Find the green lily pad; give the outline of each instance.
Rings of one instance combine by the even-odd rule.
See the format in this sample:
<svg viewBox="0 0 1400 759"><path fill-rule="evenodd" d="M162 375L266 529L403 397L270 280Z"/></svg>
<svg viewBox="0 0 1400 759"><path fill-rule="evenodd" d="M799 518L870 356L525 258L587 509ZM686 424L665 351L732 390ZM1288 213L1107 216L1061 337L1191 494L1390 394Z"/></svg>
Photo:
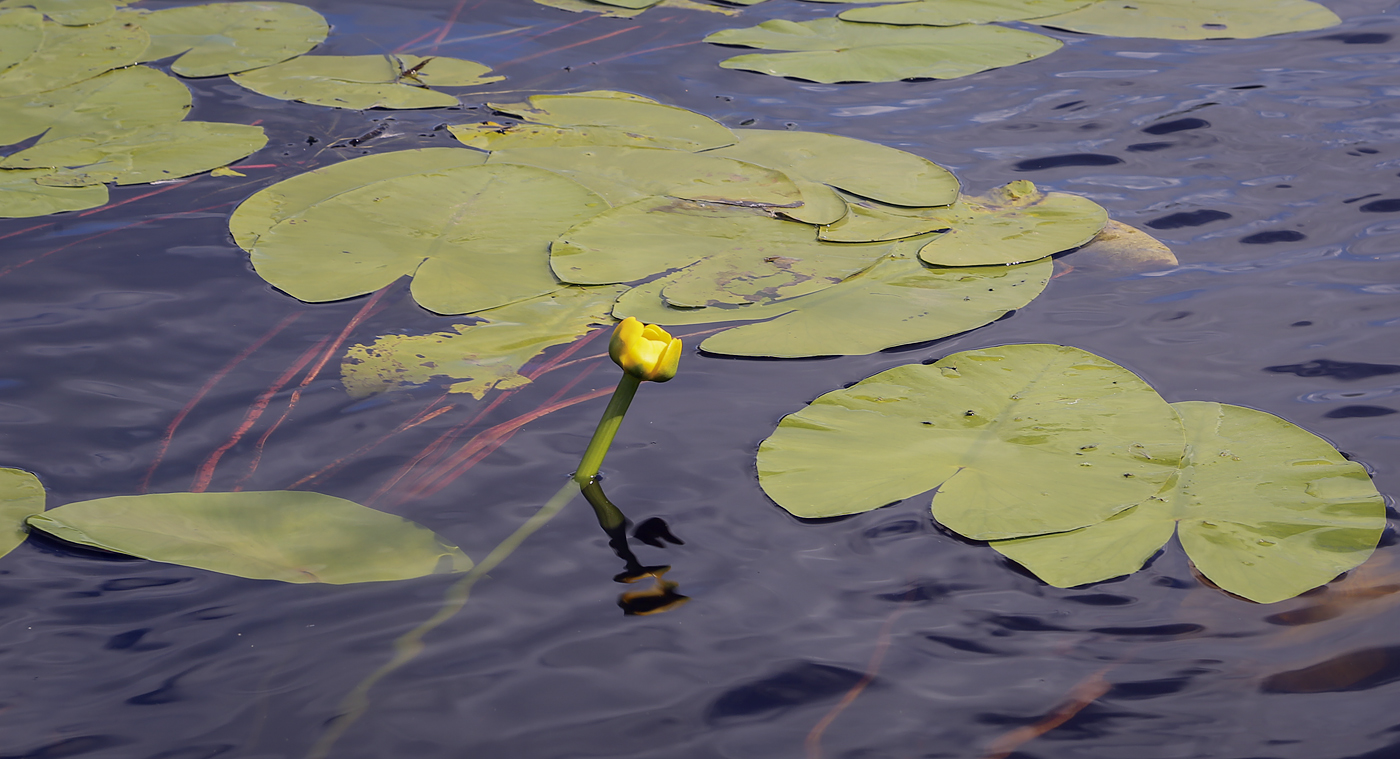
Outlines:
<svg viewBox="0 0 1400 759"><path fill-rule="evenodd" d="M714 304L766 303L812 292L831 286L864 269L890 251L890 246L825 244L817 240L812 226L773 218L755 209L654 197L609 210L566 231L551 246L551 265L558 278L574 284L607 284L633 281L676 269L681 269L667 279L662 295L672 305L699 307Z"/></svg>
<svg viewBox="0 0 1400 759"><path fill-rule="evenodd" d="M549 347L571 343L598 325L614 322L609 313L613 300L627 288L618 286L592 288L566 287L549 294L475 314L481 322L453 325L453 331L414 336L385 334L370 345L353 345L342 362L342 380L351 397L362 397L445 379L452 381L448 392L470 394L479 399L491 390L504 390L528 384L530 380L519 373L522 367Z"/></svg>
<svg viewBox="0 0 1400 759"><path fill-rule="evenodd" d="M28 533L26 518L44 512L46 497L45 491L39 480L32 473L10 468L0 468L0 557L10 553L26 539Z"/></svg>
<svg viewBox="0 0 1400 759"><path fill-rule="evenodd" d="M419 524L336 497L297 491L217 493L173 493L111 497L68 504L28 518L29 525L72 543L157 561L198 568L248 578L288 582L342 584L410 579L431 574L456 573L470 569L473 563L462 551Z"/></svg>
<svg viewBox="0 0 1400 759"><path fill-rule="evenodd" d="M16 8L0 11L0 73L27 59L41 47L44 39L42 14L29 8Z"/></svg>
<svg viewBox="0 0 1400 759"><path fill-rule="evenodd" d="M947 217L948 207L912 208L891 205L847 194L843 199L848 205L848 213L836 223L824 226L819 231L819 239L836 242L863 242L904 239L936 231L949 229L949 221Z"/></svg>
<svg viewBox="0 0 1400 759"><path fill-rule="evenodd" d="M55 90L0 99L0 111L6 115L0 123L0 144L14 143L42 134L41 143L96 132L116 132L182 121L191 107L191 93L178 79L142 65L108 72L93 78Z"/></svg>
<svg viewBox="0 0 1400 759"><path fill-rule="evenodd" d="M734 131L740 142L708 153L764 166L889 204L916 207L949 205L958 198L959 182L949 171L917 155L876 143L837 135L799 131L742 129Z"/></svg>
<svg viewBox="0 0 1400 759"><path fill-rule="evenodd" d="M1202 39L1251 38L1331 27L1341 23L1340 18L1323 5L1307 0L1101 0L1085 8L1058 15L1035 19L1033 23L1073 31L1110 36L1198 40Z"/></svg>
<svg viewBox="0 0 1400 759"><path fill-rule="evenodd" d="M258 237L251 250L252 265L264 279L296 298L313 303L336 300L373 292L403 276L413 276L412 295L421 306L443 314L469 313L512 303L556 290L560 286L548 266L548 243L567 229L607 208L602 199L568 178L526 166L486 164L396 177L337 194L285 219Z"/></svg>
<svg viewBox="0 0 1400 759"><path fill-rule="evenodd" d="M992 543L995 549L1021 564L1052 585L1068 588L1135 572L1176 533L1196 568L1220 588L1260 603L1281 601L1326 583L1363 562L1372 553L1386 524L1384 503L1363 466L1347 460L1327 442L1271 414L1241 407L1205 402L1173 403L1185 423L1189 450L1173 486L1149 500L1106 521L1079 530Z"/></svg>
<svg viewBox="0 0 1400 759"><path fill-rule="evenodd" d="M459 142L477 149L492 151L522 148L604 146L624 146L690 150L694 144L689 140L652 136L629 131L622 128L594 126L588 127L573 126L561 127L529 123L513 124L502 124L491 122L476 122L462 125L448 125L448 129Z"/></svg>
<svg viewBox="0 0 1400 759"><path fill-rule="evenodd" d="M573 95L539 95L529 98L527 103L488 103L491 108L533 123L563 127L608 127L667 141L690 150L703 150L732 144L737 140L730 130L712 119L693 111L652 101L597 93L581 93Z"/></svg>
<svg viewBox="0 0 1400 759"><path fill-rule="evenodd" d="M326 21L319 13L305 6L282 2L240 2L236 3L215 3L119 15L141 25L151 36L151 43L142 60L151 61L179 55L171 66L172 72L185 77L206 77L237 73L279 63L306 53L324 41L329 31Z"/></svg>
<svg viewBox="0 0 1400 759"><path fill-rule="evenodd" d="M1042 193L1028 180L1018 180L995 190L983 197L967 197L950 207L944 216L950 231L933 240L920 251L920 257L929 264L953 266L1008 264L1034 260L1077 247L1090 241L1102 230L1108 219L1104 209L1086 198L1062 193Z"/></svg>
<svg viewBox="0 0 1400 759"><path fill-rule="evenodd" d="M85 26L99 23L109 19L114 15L116 5L125 5L125 2L114 2L110 0L0 0L0 8L18 8L31 7L41 12L57 23L67 26Z"/></svg>
<svg viewBox="0 0 1400 759"><path fill-rule="evenodd" d="M612 312L619 318L633 316L645 322L670 326L732 321L770 320L736 327L708 338L701 346L707 352L730 355L784 358L830 355L862 355L897 346L938 339L984 326L1029 303L1044 290L1054 267L1046 260L1013 267L928 268L919 262L914 253L921 241L907 241L896 244L895 253L836 285L811 294L767 304L753 304L736 307L670 308L662 294L668 282L666 277L634 288L620 297Z"/></svg>
<svg viewBox="0 0 1400 759"><path fill-rule="evenodd" d="M263 189L246 200L234 211L229 222L230 231L236 243L246 251L251 251L258 238L280 222L336 195L386 179L484 163L486 156L476 151L454 148L426 148L363 156L327 166L294 176Z"/></svg>
<svg viewBox="0 0 1400 759"><path fill-rule="evenodd" d="M137 63L151 40L147 32L138 26L113 19L92 26L70 27L47 21L43 24L44 35L41 47L23 60L0 73L0 99L53 90L83 81L108 71Z"/></svg>
<svg viewBox="0 0 1400 759"><path fill-rule="evenodd" d="M68 170L37 179L40 184L58 186L77 186L114 182L120 185L146 183L177 178L210 170L243 158L262 148L268 141L261 127L213 122L180 122L171 124L162 124L119 132L108 132L71 137L42 143L14 154L0 162L0 168L39 168Z"/></svg>
<svg viewBox="0 0 1400 759"><path fill-rule="evenodd" d="M721 62L721 67L746 70L825 83L848 82L885 82L917 78L953 79L1042 57L1060 48L1062 43L1046 36L999 26L967 25L952 27L902 26L848 22L833 17L804 22L772 20L751 28L722 30L705 37L706 42L795 52L740 55Z"/></svg>
<svg viewBox="0 0 1400 759"><path fill-rule="evenodd" d="M514 164L538 167L569 177L599 194L612 206L618 206L650 196L669 196L686 200L758 207L772 206L796 208L802 204L801 190L784 174L774 170L725 158L666 149L605 146L592 147L522 148L492 152L486 165Z"/></svg>
<svg viewBox="0 0 1400 759"><path fill-rule="evenodd" d="M488 77L489 67L469 61L445 57L421 58L414 56L370 56L303 56L278 64L233 75L232 80L241 86L269 97L331 107L361 110L372 108L407 109L457 106L459 102L455 96L429 89L424 85L453 86L470 86L503 80L500 76Z"/></svg>
<svg viewBox="0 0 1400 759"><path fill-rule="evenodd" d="M26 218L47 215L60 212L81 210L102 206L108 202L109 194L106 185L67 187L57 187L38 184L35 179L52 176L52 172L47 170L0 169L0 218Z"/></svg>
<svg viewBox="0 0 1400 759"><path fill-rule="evenodd" d="M784 418L758 451L758 470L762 487L778 504L796 516L812 518L864 512L938 487L932 511L940 523L972 539L991 540L1063 531L1100 523L1158 493L1175 473L1183 455L1184 437L1177 414L1152 388L1130 372L1098 356L1072 347L1034 344L1005 346L952 354L931 365L916 364L897 367L821 397L802 410Z"/></svg>
<svg viewBox="0 0 1400 759"><path fill-rule="evenodd" d="M644 12L647 8L631 9L622 8L591 0L533 0L538 4L572 12L595 12L605 17L632 18Z"/></svg>
<svg viewBox="0 0 1400 759"><path fill-rule="evenodd" d="M906 25L951 26L963 24L983 24L1000 21L1025 20L1066 13L1089 5L1096 0L922 0L918 2L909 2L853 9L838 14L838 18L852 22Z"/></svg>
<svg viewBox="0 0 1400 759"><path fill-rule="evenodd" d="M631 9L643 10L661 2L663 0L597 0L595 1L603 4L622 8Z"/></svg>

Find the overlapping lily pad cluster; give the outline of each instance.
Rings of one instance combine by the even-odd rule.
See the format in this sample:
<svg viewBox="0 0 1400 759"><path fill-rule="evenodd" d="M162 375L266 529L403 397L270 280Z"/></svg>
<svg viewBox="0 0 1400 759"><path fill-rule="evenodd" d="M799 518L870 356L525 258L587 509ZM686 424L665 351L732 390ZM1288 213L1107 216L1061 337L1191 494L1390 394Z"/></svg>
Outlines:
<svg viewBox="0 0 1400 759"><path fill-rule="evenodd" d="M707 42L782 52L740 55L723 61L720 66L821 82L881 82L915 78L951 79L1039 58L1060 48L1063 43L1044 35L992 24L1018 21L1065 30L1109 36L1178 39L1248 38L1325 28L1341 22L1328 8L1309 0L916 0L846 10L834 17L801 22L774 19L750 28L721 30L705 38ZM820 2L872 3L886 0L816 0Z"/></svg>
<svg viewBox="0 0 1400 759"><path fill-rule="evenodd" d="M1028 303L1043 289L1053 269L1048 256L1091 242L1108 223L1105 210L1083 197L1039 191L1027 181L1014 182L983 197L964 197L950 172L912 153L855 139L811 132L730 129L699 114L622 92L534 96L529 102L492 105L518 122L453 125L455 137L478 150L440 148L379 155L345 162L284 181L253 196L232 215L231 230L261 276L302 301L330 301L372 292L408 275L416 302L437 313L474 315L486 321L453 334L390 338L352 351L346 379L358 393L422 378L429 371L461 380L455 390L477 393L523 381L512 369L548 345L572 340L605 312L668 326L744 321L704 341L705 350L732 355L785 357L867 353L971 330Z"/></svg>
<svg viewBox="0 0 1400 759"><path fill-rule="evenodd" d="M1280 601L1325 583L1367 559L1385 527L1385 506L1364 467L1348 460L1325 441L1273 415L1242 407L1195 401L1169 404L1131 371L1077 348L1054 345L1010 345L952 354L931 365L903 365L825 395L783 420L758 451L758 470L763 489L784 508L798 517L819 518L864 512L937 488L931 507L938 522L967 537L986 542L1054 586L1069 587L1134 573L1176 533L1198 571L1221 588L1259 603Z"/></svg>
<svg viewBox="0 0 1400 759"><path fill-rule="evenodd" d="M174 179L222 167L262 148L267 140L260 126L184 121L191 106L191 93L178 78L141 64L176 57L169 68L180 77L228 76L245 87L270 96L349 108L387 107L414 108L457 104L456 98L427 88L431 85L464 86L499 79L482 77L488 68L468 61L410 56L301 56L325 40L329 28L319 13L300 5L278 2L217 3L149 12L125 8L107 0L4 0L0 12L0 145L13 145L38 137L36 143L0 159L0 217L28 217L101 206L108 201L107 184L129 185Z"/></svg>

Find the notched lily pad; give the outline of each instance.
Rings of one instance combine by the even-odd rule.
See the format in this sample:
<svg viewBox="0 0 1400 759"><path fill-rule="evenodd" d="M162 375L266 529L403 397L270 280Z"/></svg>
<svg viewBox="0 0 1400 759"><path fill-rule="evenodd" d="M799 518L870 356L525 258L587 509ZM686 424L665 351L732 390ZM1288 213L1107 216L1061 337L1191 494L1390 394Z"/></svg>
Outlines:
<svg viewBox="0 0 1400 759"><path fill-rule="evenodd" d="M1009 264L1035 260L1083 245L1099 234L1107 221L1106 210L1084 197L1060 193L1042 193L1028 180L1017 180L980 197L967 197L950 207L944 216L949 231L927 244L918 255L929 264L955 266Z"/></svg>
<svg viewBox="0 0 1400 759"><path fill-rule="evenodd" d="M198 568L248 578L288 582L341 584L409 579L432 574L464 572L473 564L463 552L419 524L342 499L310 492L268 491L224 493L174 493L112 497L68 504L29 518L28 524L69 542L156 561Z"/></svg>
<svg viewBox="0 0 1400 759"><path fill-rule="evenodd" d="M1082 9L1058 15L1035 19L1033 23L1073 31L1110 36L1173 39L1190 39L1255 38L1270 35L1327 28L1341 23L1340 18L1323 5L1306 0L1142 0L1101 0Z"/></svg>
<svg viewBox="0 0 1400 759"><path fill-rule="evenodd" d="M699 113L645 99L617 97L617 93L580 93L571 95L538 95L530 98L527 103L489 103L490 108L533 123L563 127L605 127L622 130L665 141L671 146L691 150L703 150L733 144L737 139L728 128Z"/></svg>
<svg viewBox="0 0 1400 759"><path fill-rule="evenodd" d="M406 55L364 56L303 56L278 64L233 75L232 80L239 85L269 97L331 107L361 110L372 108L403 109L449 107L460 104L456 97L427 88L431 86L471 86L502 80L500 76L488 77L489 67L470 61L443 57L422 58Z"/></svg>
<svg viewBox="0 0 1400 759"><path fill-rule="evenodd" d="M832 186L860 196L895 205L920 207L949 205L958 198L959 182L949 171L917 155L884 145L842 136L814 132L741 129L735 131L739 143L709 153L773 168L793 176Z"/></svg>
<svg viewBox="0 0 1400 759"><path fill-rule="evenodd" d="M173 72L185 77L206 77L236 73L280 63L308 52L325 40L330 28L321 15L307 6L283 2L239 2L235 3L215 3L166 9L153 12L134 12L120 14L117 18L134 21L151 34L150 46L141 60L152 61L179 55L170 67Z"/></svg>
<svg viewBox="0 0 1400 759"><path fill-rule="evenodd" d="M609 313L612 303L625 287L611 286L594 288L567 287L539 297L475 314L481 322L453 325L453 331L418 336L384 335L370 345L352 345L342 363L342 380L352 398L425 384L442 379L450 380L449 392L470 394L479 399L489 391L519 387L531 381L519 373L522 367L549 347L570 343L599 325L614 322Z"/></svg>
<svg viewBox="0 0 1400 759"><path fill-rule="evenodd" d="M705 37L705 42L793 52L740 55L721 62L720 66L825 83L850 82L885 82L918 78L953 79L1046 56L1063 45L1057 40L1033 33L998 26L966 25L952 27L902 26L848 22L833 17L804 22L772 20L751 28L722 30Z"/></svg>
<svg viewBox="0 0 1400 759"><path fill-rule="evenodd" d="M548 268L548 244L560 233L607 208L603 200L581 185L551 172L524 166L487 164L395 177L337 194L289 217L256 238L250 255L254 268L268 282L303 301L318 302L337 300L372 292L403 276L413 276L412 293L419 305L441 314L469 313L508 304L556 290L560 286Z"/></svg>
<svg viewBox="0 0 1400 759"><path fill-rule="evenodd" d="M42 169L0 169L0 218L27 218L68 211L75 211L102 206L108 202L109 194L107 187L101 184L90 186L58 187L39 184L36 180L52 176L53 172Z"/></svg>
<svg viewBox="0 0 1400 759"><path fill-rule="evenodd" d="M1206 402L1173 403L1185 424L1189 451L1173 484L1153 498L1106 521L1079 530L992 543L994 547L1054 586L1072 587L1135 572L1176 533L1196 568L1219 587L1254 601L1272 604L1326 583L1363 562L1374 550L1385 525L1385 505L1362 465L1347 460L1327 442L1271 414L1242 407Z"/></svg>
<svg viewBox="0 0 1400 759"><path fill-rule="evenodd" d="M45 509L46 493L38 479L31 473L11 468L0 468L0 556L4 556L15 549L26 539L28 532L26 521L31 516L42 513Z"/></svg>
<svg viewBox="0 0 1400 759"><path fill-rule="evenodd" d="M0 73L0 99L53 90L83 81L108 71L137 63L151 41L148 33L139 26L115 18L92 26L70 27L47 21L43 24L43 43L31 55Z"/></svg>
<svg viewBox="0 0 1400 759"><path fill-rule="evenodd" d="M1064 13L1088 6L1096 0L920 0L920 1L851 9L838 14L838 18L846 21L900 25L953 26L963 24L984 24L994 22L1032 19Z"/></svg>
<svg viewBox="0 0 1400 759"><path fill-rule="evenodd" d="M261 127L213 122L179 122L124 131L89 134L42 143L14 154L0 162L0 168L41 168L58 171L35 181L52 186L79 186L111 182L121 185L145 183L177 178L210 170L243 158L262 148L268 141Z"/></svg>
<svg viewBox="0 0 1400 759"><path fill-rule="evenodd" d="M1184 438L1178 415L1151 387L1123 368L1083 350L1059 345L1012 345L953 354L931 365L903 365L826 395L785 419L759 449L758 469L763 489L780 505L796 516L811 518L863 512L938 487L932 511L940 523L970 538L988 540L1064 531L1101 522L1150 498L1168 484L1183 456Z"/></svg>
<svg viewBox="0 0 1400 759"><path fill-rule="evenodd" d="M14 143L42 134L40 143L95 132L116 132L181 121L191 108L191 92L177 79L143 65L108 72L64 88L0 99L0 112L6 115L0 122L0 144Z"/></svg>

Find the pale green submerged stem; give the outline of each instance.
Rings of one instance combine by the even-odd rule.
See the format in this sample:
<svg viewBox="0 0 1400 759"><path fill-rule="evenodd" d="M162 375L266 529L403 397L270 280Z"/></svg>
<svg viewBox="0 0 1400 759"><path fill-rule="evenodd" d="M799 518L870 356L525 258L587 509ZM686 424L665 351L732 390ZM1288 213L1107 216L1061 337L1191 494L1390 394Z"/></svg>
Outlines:
<svg viewBox="0 0 1400 759"><path fill-rule="evenodd" d="M591 488L601 494L595 482L600 468L625 414L642 380L624 372L583 456L578 469L574 475L574 480L585 493L600 523L605 530L619 529L624 523L626 517L604 497L598 498L592 497Z"/></svg>
<svg viewBox="0 0 1400 759"><path fill-rule="evenodd" d="M363 680L346 696L341 705L342 711L333 721L307 755L308 759L324 759L338 740L369 708L369 690L382 679L413 659L424 649L423 637L464 608L475 583L512 554L531 534L545 525L565 507L579 491L577 484L571 481L567 483L536 513L496 547L446 592L442 606L433 616L395 641L393 658Z"/></svg>

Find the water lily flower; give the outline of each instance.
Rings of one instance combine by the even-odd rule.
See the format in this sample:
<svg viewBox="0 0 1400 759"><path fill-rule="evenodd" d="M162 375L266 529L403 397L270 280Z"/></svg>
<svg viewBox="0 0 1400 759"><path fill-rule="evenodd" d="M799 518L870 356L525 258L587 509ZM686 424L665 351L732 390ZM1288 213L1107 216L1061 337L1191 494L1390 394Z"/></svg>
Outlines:
<svg viewBox="0 0 1400 759"><path fill-rule="evenodd" d="M628 374L642 381L666 382L675 376L682 348L682 340L673 337L663 329L657 326L643 323L633 317L627 317L614 329L609 348L609 356Z"/></svg>

